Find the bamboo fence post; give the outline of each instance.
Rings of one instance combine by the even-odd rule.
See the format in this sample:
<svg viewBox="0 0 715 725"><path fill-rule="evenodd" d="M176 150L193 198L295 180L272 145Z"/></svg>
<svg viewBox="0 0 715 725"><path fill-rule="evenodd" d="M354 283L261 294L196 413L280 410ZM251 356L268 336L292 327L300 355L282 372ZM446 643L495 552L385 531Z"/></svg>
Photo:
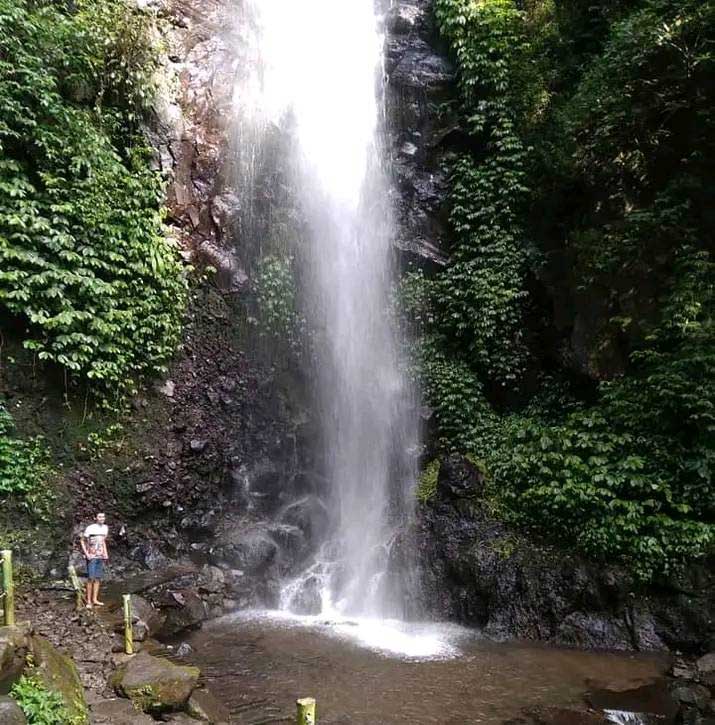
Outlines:
<svg viewBox="0 0 715 725"><path fill-rule="evenodd" d="M3 596L4 622L6 626L13 626L15 622L14 591L12 556L12 550L2 550Z"/></svg>
<svg viewBox="0 0 715 725"><path fill-rule="evenodd" d="M81 584L75 568L72 564L68 568L71 583L75 591L76 597L76 607L79 611L82 607L84 598L83 596Z"/></svg>
<svg viewBox="0 0 715 725"><path fill-rule="evenodd" d="M315 725L316 721L316 702L314 698L303 698L297 700L297 725Z"/></svg>
<svg viewBox="0 0 715 725"><path fill-rule="evenodd" d="M123 602L124 626L124 643L125 653L129 655L133 654L133 640L132 623L131 600L129 593L122 596Z"/></svg>

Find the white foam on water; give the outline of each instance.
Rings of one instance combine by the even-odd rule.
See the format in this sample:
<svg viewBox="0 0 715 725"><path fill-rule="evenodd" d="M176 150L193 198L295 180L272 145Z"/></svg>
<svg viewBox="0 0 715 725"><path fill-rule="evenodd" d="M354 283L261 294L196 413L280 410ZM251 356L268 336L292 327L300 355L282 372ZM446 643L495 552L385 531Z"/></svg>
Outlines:
<svg viewBox="0 0 715 725"><path fill-rule="evenodd" d="M342 640L389 657L413 660L441 660L458 658L462 653L458 643L475 636L474 632L456 625L446 624L416 623L385 619L332 617L325 614L315 615L298 615L282 610L243 610L213 621L209 626L223 626L228 622L260 622L279 627L297 627L315 630L318 634Z"/></svg>
<svg viewBox="0 0 715 725"><path fill-rule="evenodd" d="M617 725L648 725L652 720L645 714L630 711L614 710L604 710L604 715L608 721Z"/></svg>

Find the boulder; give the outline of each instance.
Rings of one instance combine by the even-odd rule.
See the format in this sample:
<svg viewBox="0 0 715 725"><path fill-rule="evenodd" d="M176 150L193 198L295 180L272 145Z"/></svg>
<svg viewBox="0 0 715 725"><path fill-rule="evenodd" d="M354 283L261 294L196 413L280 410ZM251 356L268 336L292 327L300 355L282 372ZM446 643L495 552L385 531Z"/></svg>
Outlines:
<svg viewBox="0 0 715 725"><path fill-rule="evenodd" d="M199 586L200 590L213 594L219 593L223 591L226 585L226 577L222 569L218 567L210 565L205 565L201 571L201 578L199 582Z"/></svg>
<svg viewBox="0 0 715 725"><path fill-rule="evenodd" d="M317 576L310 576L305 579L295 586L294 590L290 599L290 610L298 614L315 615L319 614L322 610L321 583Z"/></svg>
<svg viewBox="0 0 715 725"><path fill-rule="evenodd" d="M27 629L20 626L0 627L0 694L7 694L21 675L25 664L25 655L28 647L27 634Z"/></svg>
<svg viewBox="0 0 715 725"><path fill-rule="evenodd" d="M320 540L328 525L328 513L324 503L317 496L309 495L287 506L281 513L280 517L281 523L296 527L302 531L307 541L314 543Z"/></svg>
<svg viewBox="0 0 715 725"><path fill-rule="evenodd" d="M715 672L715 652L711 652L697 659L696 665L698 670L701 674L706 674Z"/></svg>
<svg viewBox="0 0 715 725"><path fill-rule="evenodd" d="M131 701L124 699L108 699L94 703L91 707L91 719L92 725L142 725L154 725L155 721L151 718L136 708Z"/></svg>
<svg viewBox="0 0 715 725"><path fill-rule="evenodd" d="M17 703L13 699L8 696L0 696L0 722L3 725L27 725L27 720L23 712Z"/></svg>
<svg viewBox="0 0 715 725"><path fill-rule="evenodd" d="M264 571L274 562L278 549L277 544L267 532L259 528L237 528L234 530L226 533L224 537L227 543L213 548L211 552L211 559L214 564L227 566L231 568L242 570L249 574L256 574Z"/></svg>
<svg viewBox="0 0 715 725"><path fill-rule="evenodd" d="M188 713L197 719L210 723L212 725L227 725L230 720L230 714L226 706L217 699L210 691L203 689L198 689L194 691L189 699L187 709Z"/></svg>
<svg viewBox="0 0 715 725"><path fill-rule="evenodd" d="M170 563L166 556L162 553L157 544L151 541L145 541L132 549L130 553L130 558L140 563L146 568L150 570L159 570L165 567Z"/></svg>
<svg viewBox="0 0 715 725"><path fill-rule="evenodd" d="M450 498L460 498L480 496L483 491L484 477L482 472L468 459L458 454L453 454L444 458L441 462L438 480L438 491L440 495Z"/></svg>
<svg viewBox="0 0 715 725"><path fill-rule="evenodd" d="M703 682L711 688L715 688L715 652L711 652L698 659L696 664L699 677Z"/></svg>
<svg viewBox="0 0 715 725"><path fill-rule="evenodd" d="M694 707L698 709L704 710L710 702L710 693L707 687L696 684L680 685L672 690L671 694L674 700L684 705Z"/></svg>
<svg viewBox="0 0 715 725"><path fill-rule="evenodd" d="M34 634L29 640L29 647L33 660L35 672L46 689L55 692L60 695L71 716L79 722L87 722L87 707L84 690L74 661L69 656L62 654L49 640Z"/></svg>
<svg viewBox="0 0 715 725"><path fill-rule="evenodd" d="M195 667L176 665L168 660L141 652L119 668L112 677L111 683L117 693L130 699L139 709L151 713L180 710L184 708L197 683L200 673L199 669Z"/></svg>
<svg viewBox="0 0 715 725"><path fill-rule="evenodd" d="M162 610L167 614L160 631L161 636L166 637L174 635L185 629L194 627L208 618L208 609L206 604L196 591L192 589L180 589L167 592L162 599Z"/></svg>
<svg viewBox="0 0 715 725"><path fill-rule="evenodd" d="M133 637L136 642L141 642L153 636L159 632L164 624L166 619L166 615L147 600L136 594L131 594L131 602L133 625ZM115 631L119 632L123 632L124 628L124 621L118 621L115 625Z"/></svg>

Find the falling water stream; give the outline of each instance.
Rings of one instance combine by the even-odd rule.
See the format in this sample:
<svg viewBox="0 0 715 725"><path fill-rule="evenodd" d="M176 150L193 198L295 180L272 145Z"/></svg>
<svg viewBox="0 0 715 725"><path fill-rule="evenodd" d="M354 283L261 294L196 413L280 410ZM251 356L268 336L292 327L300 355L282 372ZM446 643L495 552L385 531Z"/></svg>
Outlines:
<svg viewBox="0 0 715 725"><path fill-rule="evenodd" d="M312 334L313 384L320 425L318 451L329 485L329 529L323 545L305 571L284 585L280 605L286 610L300 612L308 591L320 598L320 616L381 625L384 636L384 619L404 617L407 592L416 575L403 556L401 568L388 569L395 532L410 519L415 452L418 439L413 392L401 368L396 327L390 319L393 223L383 141L383 36L373 0L311 0L307 2L256 0L247 4L253 36L253 69L238 84L243 183L250 184L263 145L277 127L291 138L281 162L287 169L287 182L303 222L301 244L292 246L301 279L302 307Z"/></svg>

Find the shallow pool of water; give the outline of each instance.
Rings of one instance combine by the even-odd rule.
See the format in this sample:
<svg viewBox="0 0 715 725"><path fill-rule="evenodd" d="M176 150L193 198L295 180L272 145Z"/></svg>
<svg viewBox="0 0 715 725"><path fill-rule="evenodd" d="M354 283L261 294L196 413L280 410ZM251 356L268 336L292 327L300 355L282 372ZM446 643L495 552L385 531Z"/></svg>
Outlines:
<svg viewBox="0 0 715 725"><path fill-rule="evenodd" d="M254 725L294 721L295 699L308 696L317 698L320 724L369 725L400 723L454 725L504 723L530 706L582 704L585 693L605 687L628 691L660 679L668 663L663 657L579 651L519 643L493 643L479 638L474 632L450 625L409 627L397 624L287 617L276 613L245 613L217 619L187 639L193 650L189 659L201 667L207 684L229 705L236 723Z"/></svg>

